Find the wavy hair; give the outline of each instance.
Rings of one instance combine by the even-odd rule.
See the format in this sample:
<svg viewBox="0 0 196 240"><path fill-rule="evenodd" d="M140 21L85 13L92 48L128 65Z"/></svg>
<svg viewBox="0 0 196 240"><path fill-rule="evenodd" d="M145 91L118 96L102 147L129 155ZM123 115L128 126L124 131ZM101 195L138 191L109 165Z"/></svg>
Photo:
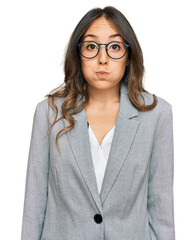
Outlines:
<svg viewBox="0 0 196 240"><path fill-rule="evenodd" d="M130 100L135 108L141 111L147 111L153 109L157 104L157 97L152 93L154 99L152 105L145 105L145 101L142 92L147 92L143 86L143 76L145 71L143 63L143 54L135 33L129 22L121 12L114 7L108 6L102 9L100 8L94 8L87 12L79 22L75 28L69 40L68 46L65 51L64 64L64 82L58 87L54 89L44 97L48 97L48 106L56 110L56 115L54 120L47 133L49 133L56 122L64 118L68 121L70 125L60 130L56 137L56 145L59 152L58 139L59 135L64 131L68 129L70 130L74 127L75 121L71 116L78 113L84 109L88 102L89 98L88 93L86 88L84 88L86 81L83 76L81 66L79 51L77 47L77 43L81 42L85 32L92 23L97 19L103 16L115 25L119 32L125 43L130 44L130 47L128 51L129 65L126 66L124 74L121 80L127 86ZM55 103L55 97L62 97L64 101L61 106L62 115L57 121L58 109ZM77 100L78 93L80 93L84 101L80 104L78 104L81 99ZM139 96L141 96L143 103L139 102ZM72 114L68 114L70 110Z"/></svg>

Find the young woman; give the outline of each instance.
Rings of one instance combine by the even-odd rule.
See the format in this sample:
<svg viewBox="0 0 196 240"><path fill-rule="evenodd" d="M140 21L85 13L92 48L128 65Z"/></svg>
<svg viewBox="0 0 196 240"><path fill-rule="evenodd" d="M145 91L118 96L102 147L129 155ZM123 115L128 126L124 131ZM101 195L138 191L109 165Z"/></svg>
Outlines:
<svg viewBox="0 0 196 240"><path fill-rule="evenodd" d="M28 161L22 229L22 240L151 240L175 240L174 219L173 188L174 162L172 105L165 100L145 90L142 83L144 71L142 51L135 34L130 24L122 13L114 7L105 7L104 9L96 8L89 11L80 21L73 32L65 56L64 70L65 74L64 83L58 88L48 94L47 98L38 103L35 110Z"/></svg>

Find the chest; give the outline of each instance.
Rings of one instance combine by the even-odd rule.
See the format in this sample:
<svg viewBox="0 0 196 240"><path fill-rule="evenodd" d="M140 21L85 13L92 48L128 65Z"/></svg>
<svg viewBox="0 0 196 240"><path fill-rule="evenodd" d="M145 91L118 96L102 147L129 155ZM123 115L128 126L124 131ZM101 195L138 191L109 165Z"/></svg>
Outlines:
<svg viewBox="0 0 196 240"><path fill-rule="evenodd" d="M94 109L91 107L87 107L85 108L87 120L90 125L93 132L100 145L101 145L102 142L104 138L107 134L114 126L116 123L117 118L119 109L119 104L118 104L106 109L100 110Z"/></svg>

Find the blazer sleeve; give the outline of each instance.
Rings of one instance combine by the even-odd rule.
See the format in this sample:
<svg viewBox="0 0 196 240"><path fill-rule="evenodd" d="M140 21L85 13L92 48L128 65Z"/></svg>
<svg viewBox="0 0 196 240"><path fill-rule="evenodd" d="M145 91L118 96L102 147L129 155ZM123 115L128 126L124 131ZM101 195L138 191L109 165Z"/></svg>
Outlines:
<svg viewBox="0 0 196 240"><path fill-rule="evenodd" d="M155 138L151 156L150 168L149 172L148 193L147 208L148 212L149 226L151 238L153 240L175 240L174 217L174 204L173 191L174 169L174 154L173 131L173 117L172 108L171 104L169 104L166 111L163 111L160 119L157 125L157 130L155 134Z"/></svg>
<svg viewBox="0 0 196 240"><path fill-rule="evenodd" d="M47 202L47 196L49 164L49 144L47 132L48 128L48 124L47 111L45 106L41 102L37 104L34 114L33 124L31 136L30 147L29 151L27 168L26 179L25 193L23 213L22 228L21 240L40 240L42 232Z"/></svg>

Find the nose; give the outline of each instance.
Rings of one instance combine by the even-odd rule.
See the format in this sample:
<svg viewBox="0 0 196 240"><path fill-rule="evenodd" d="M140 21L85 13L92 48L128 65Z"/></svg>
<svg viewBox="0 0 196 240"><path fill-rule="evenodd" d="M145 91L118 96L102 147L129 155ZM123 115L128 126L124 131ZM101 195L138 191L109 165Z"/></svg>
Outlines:
<svg viewBox="0 0 196 240"><path fill-rule="evenodd" d="M105 45L101 45L100 48L100 50L98 56L98 60L100 64L107 64L108 62L109 56L107 54L106 50Z"/></svg>

